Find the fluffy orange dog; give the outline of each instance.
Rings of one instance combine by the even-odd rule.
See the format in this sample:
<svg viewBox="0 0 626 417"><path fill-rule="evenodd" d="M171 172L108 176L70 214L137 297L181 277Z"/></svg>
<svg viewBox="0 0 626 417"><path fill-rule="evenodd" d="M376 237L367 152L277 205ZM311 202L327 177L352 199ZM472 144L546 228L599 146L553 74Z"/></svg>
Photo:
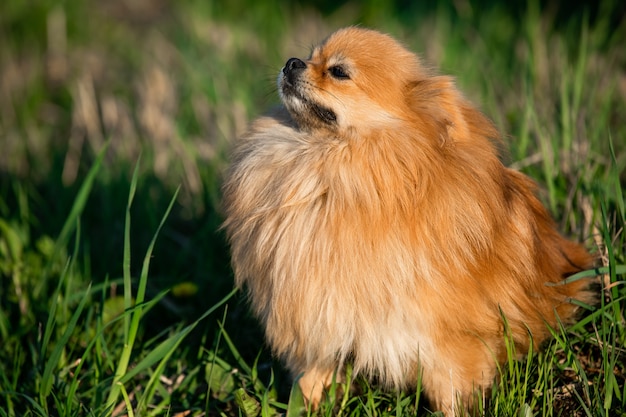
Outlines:
<svg viewBox="0 0 626 417"><path fill-rule="evenodd" d="M497 373L497 364L506 360L504 316L518 354L529 350L531 333L536 345L549 336L548 326L572 319L576 309L569 299L591 300L584 281L554 286L573 273L592 267L593 259L584 248L563 238L534 193L535 184L522 174L503 167L493 140L499 136L493 125L456 89L452 78L433 74L421 65L419 59L389 36L359 27L339 30L314 49L307 60L289 59L278 76L278 90L284 106L255 122L250 132L238 141L223 189L226 214L225 228L232 248L232 259L237 285L248 287L252 307L265 326L268 342L295 376L304 373L299 382L305 396L315 406L334 375L349 360L353 369L391 388L411 387L421 375L424 390L434 407L448 413L470 406L476 390L489 388Z"/></svg>

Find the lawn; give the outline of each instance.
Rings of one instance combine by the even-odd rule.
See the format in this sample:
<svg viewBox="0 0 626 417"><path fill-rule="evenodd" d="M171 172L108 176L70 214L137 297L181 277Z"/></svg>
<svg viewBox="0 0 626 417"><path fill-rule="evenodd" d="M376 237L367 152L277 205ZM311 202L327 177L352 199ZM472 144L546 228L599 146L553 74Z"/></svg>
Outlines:
<svg viewBox="0 0 626 417"><path fill-rule="evenodd" d="M394 34L438 71L455 76L461 89L493 120L504 135L506 163L528 174L541 185L541 197L565 235L582 242L599 257L600 304L585 307L579 324L554 330L554 340L522 361L509 360L483 408L485 416L626 416L626 211L623 191L626 177L626 6L619 0L584 4L539 1L503 3L492 1L414 2L340 1L304 2L231 0L228 5L213 1L5 1L0 4L0 416L215 416L300 415L302 399L278 361L273 359L241 293L234 291L227 247L220 229L220 181L232 140L244 131L250 120L278 103L274 78L288 57L308 55L310 47L338 27L359 24ZM350 391L334 385L319 415L369 416L432 415L420 392L385 392L357 377Z"/></svg>

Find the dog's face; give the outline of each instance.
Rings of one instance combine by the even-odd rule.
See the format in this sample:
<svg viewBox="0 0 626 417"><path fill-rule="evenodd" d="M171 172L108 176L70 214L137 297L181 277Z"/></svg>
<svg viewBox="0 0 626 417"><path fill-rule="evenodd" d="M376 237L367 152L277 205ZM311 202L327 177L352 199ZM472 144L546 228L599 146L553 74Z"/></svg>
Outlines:
<svg viewBox="0 0 626 417"><path fill-rule="evenodd" d="M373 129L383 128L406 119L408 107L407 92L415 82L424 77L418 58L388 36L374 31L356 28L348 28L336 32L319 46L315 47L306 61L291 57L278 75L278 90L284 105L302 130L328 130L338 134L354 133L362 135Z"/></svg>

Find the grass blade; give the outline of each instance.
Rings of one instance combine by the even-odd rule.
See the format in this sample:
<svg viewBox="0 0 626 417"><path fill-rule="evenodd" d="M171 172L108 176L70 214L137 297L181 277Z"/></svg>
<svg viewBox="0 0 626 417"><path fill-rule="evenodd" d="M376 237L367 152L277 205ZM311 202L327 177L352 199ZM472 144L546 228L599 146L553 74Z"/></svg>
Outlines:
<svg viewBox="0 0 626 417"><path fill-rule="evenodd" d="M125 383L141 372L143 372L175 350L188 334L203 320L227 302L237 292L237 288L233 290L203 314L202 316L179 332L162 342L153 350L131 370L126 373L120 378L120 382Z"/></svg>
<svg viewBox="0 0 626 417"><path fill-rule="evenodd" d="M49 395L52 389L53 379L52 373L59 363L62 353L66 346L72 333L76 327L78 320L89 297L84 297L78 305L69 322L66 329L54 348L50 356L47 361L41 380L40 397L42 404L46 404L46 399Z"/></svg>
<svg viewBox="0 0 626 417"><path fill-rule="evenodd" d="M85 179L79 190L69 214L55 243L55 246L53 260L59 254L61 250L67 246L69 242L70 236L77 224L77 222L83 211L91 191L94 182L97 175L100 170L104 157L108 148L108 141L99 152L92 166L89 170Z"/></svg>
<svg viewBox="0 0 626 417"><path fill-rule="evenodd" d="M131 263L130 242L130 232L131 218L130 211L137 186L139 162L138 160L134 170L130 185L127 205L126 210L124 234L123 263L124 299L124 304L126 312L124 315L124 346L120 356L109 394L106 404L113 410L120 394L120 386L118 383L126 371L134 343L134 339L131 335L131 319L132 313L129 313L133 303L132 298L132 282L130 270Z"/></svg>
<svg viewBox="0 0 626 417"><path fill-rule="evenodd" d="M144 300L150 262L153 250L158 236L166 220L169 215L178 195L180 187L175 193L155 232L147 250L143 263L135 302L138 307L130 315L130 322L125 329L127 329L124 347L122 351L107 402L108 406L116 402L120 392L119 384L126 373L139 327L140 320L143 316L144 311L141 306ZM126 222L124 240L124 276L125 298L125 307L129 309L132 302L132 285L130 277L130 210L136 189L138 168L136 167L131 183L126 215Z"/></svg>
<svg viewBox="0 0 626 417"><path fill-rule="evenodd" d="M55 242L53 255L49 262L52 264L62 250L66 247L69 241L70 235L78 225L79 219L83 211L97 175L101 167L104 156L108 147L108 143L98 154L94 163L90 169L74 201L73 205L58 237ZM57 304L53 302L51 308L45 328L41 346L41 352L46 352L54 327L54 321L56 312ZM43 280L45 280L49 272L50 264L43 272ZM55 295L59 294L63 280L59 280Z"/></svg>
<svg viewBox="0 0 626 417"><path fill-rule="evenodd" d="M298 382L299 376L293 383L290 393L288 403L288 407L286 413L286 417L290 417L301 416L305 410L304 397Z"/></svg>
<svg viewBox="0 0 626 417"><path fill-rule="evenodd" d="M125 310L129 310L132 306L133 302L132 297L132 279L130 270L131 266L131 254L130 250L131 246L130 239L131 217L130 211L136 190L138 179L138 175L141 157L139 157L131 180L125 217L124 239L123 256L123 271L124 293L124 304ZM129 341L130 315L125 315L124 322L125 341Z"/></svg>

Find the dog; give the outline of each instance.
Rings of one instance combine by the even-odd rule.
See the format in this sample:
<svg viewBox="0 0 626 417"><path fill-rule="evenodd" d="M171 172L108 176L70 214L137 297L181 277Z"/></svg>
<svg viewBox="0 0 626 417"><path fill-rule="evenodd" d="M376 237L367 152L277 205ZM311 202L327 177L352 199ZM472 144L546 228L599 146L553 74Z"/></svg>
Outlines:
<svg viewBox="0 0 626 417"><path fill-rule="evenodd" d="M500 160L499 133L492 123L458 91L452 78L434 73L423 65L418 57L390 36L369 29L350 27L338 30L313 49L308 59L290 58L278 75L277 86L282 106L253 122L249 132L235 143L223 183L224 227L230 246L236 285L247 288L251 307L263 325L269 345L298 381L308 406L316 407L334 376L349 362L355 371L391 390L415 387L418 379L433 407L449 415L471 408L476 394L489 389L507 355L507 336L520 356L549 337L551 327L574 320L578 309L571 299L589 302L594 298L585 281L564 282L566 277L594 266L594 258L582 245L566 240L536 196L536 184L522 173L506 168Z"/></svg>

